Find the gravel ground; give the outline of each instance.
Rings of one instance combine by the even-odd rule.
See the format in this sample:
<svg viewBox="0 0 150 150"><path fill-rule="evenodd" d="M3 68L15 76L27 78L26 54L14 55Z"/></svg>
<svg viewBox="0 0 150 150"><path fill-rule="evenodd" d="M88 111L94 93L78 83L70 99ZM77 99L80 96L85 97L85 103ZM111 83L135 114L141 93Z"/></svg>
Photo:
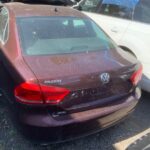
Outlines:
<svg viewBox="0 0 150 150"><path fill-rule="evenodd" d="M149 128L150 128L150 94L144 93L139 104L134 112L130 117L123 122L115 126L96 134L76 140L69 142L58 144L51 145L47 146L41 146L40 144L36 144L32 142L32 140L24 136L21 131L21 127L18 125L12 112L6 101L6 97L4 95L0 97L0 150L53 150L102 150L100 149L105 150L105 149L109 150L113 149L112 146L115 143L127 138L135 135ZM4 76L0 76L0 85L3 87L10 86L10 79L6 82L4 82L3 78L6 78L5 74Z"/></svg>

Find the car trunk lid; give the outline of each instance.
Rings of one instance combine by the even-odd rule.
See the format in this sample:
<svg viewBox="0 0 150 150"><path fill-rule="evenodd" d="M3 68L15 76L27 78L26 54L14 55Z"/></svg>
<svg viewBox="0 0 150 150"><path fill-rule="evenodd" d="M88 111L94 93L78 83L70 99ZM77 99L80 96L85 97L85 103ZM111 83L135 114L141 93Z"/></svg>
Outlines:
<svg viewBox="0 0 150 150"><path fill-rule="evenodd" d="M134 71L135 63L136 62L134 58L130 59L131 56L129 54L129 60L127 60L121 55L117 51L111 50L113 51L107 51L103 51L95 52L91 52L68 54L53 55L45 56L24 56L24 59L28 65L34 73L37 78L39 82L40 86L53 86L65 88L70 90L70 92L58 105L61 109L66 110L73 110L94 105L97 103L104 103L114 98L117 99L117 97L123 96L129 93L133 86L129 80L130 77Z"/></svg>

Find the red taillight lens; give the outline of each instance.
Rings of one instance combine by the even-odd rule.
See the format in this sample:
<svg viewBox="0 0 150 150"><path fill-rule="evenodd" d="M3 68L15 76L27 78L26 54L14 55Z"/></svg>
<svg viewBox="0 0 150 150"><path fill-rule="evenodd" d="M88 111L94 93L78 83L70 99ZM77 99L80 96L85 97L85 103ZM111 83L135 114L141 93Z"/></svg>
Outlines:
<svg viewBox="0 0 150 150"><path fill-rule="evenodd" d="M40 86L36 84L30 83L22 83L22 84L17 87L16 87L15 91L15 95L18 101L23 103L30 104L40 104L44 103L49 104L56 104L63 100L69 93L70 91L68 89L56 87L50 86Z"/></svg>
<svg viewBox="0 0 150 150"><path fill-rule="evenodd" d="M48 86L41 86L41 90L42 90L45 102L51 104L56 104L62 101L70 92L68 89L58 87Z"/></svg>
<svg viewBox="0 0 150 150"><path fill-rule="evenodd" d="M135 72L133 74L130 79L133 84L133 85L137 85L139 81L140 81L142 77L142 73L143 69L142 64L139 69Z"/></svg>
<svg viewBox="0 0 150 150"><path fill-rule="evenodd" d="M31 103L35 104L34 103L40 104L38 103L43 103L43 99L41 89L40 91L40 86L35 84L27 83L22 83L22 84L16 87L15 91L15 95L18 101L23 102L21 103L33 104Z"/></svg>

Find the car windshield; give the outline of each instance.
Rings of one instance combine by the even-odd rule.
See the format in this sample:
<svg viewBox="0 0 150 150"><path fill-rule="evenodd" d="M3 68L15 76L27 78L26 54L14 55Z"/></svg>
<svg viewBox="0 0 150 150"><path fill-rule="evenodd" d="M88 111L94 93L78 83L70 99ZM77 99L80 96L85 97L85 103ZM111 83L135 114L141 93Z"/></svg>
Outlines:
<svg viewBox="0 0 150 150"><path fill-rule="evenodd" d="M112 41L105 34L92 20L73 17L26 17L20 18L20 16L17 20L21 45L22 48L24 52L24 54L29 55L37 55L58 54L70 53L83 52L88 52L93 51L106 50L110 49L114 47Z"/></svg>

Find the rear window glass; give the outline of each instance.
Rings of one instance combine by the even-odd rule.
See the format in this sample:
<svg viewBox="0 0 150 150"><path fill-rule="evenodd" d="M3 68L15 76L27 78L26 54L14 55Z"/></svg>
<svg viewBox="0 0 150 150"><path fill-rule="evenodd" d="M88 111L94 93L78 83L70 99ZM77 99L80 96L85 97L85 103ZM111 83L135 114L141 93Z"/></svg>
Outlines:
<svg viewBox="0 0 150 150"><path fill-rule="evenodd" d="M70 53L83 52L94 51L105 50L109 49L113 47L113 45L111 41L105 34L94 22L89 19L84 19L72 17L26 17L22 18L22 17L17 19L19 30L21 46L25 54L30 55L37 55L58 54Z"/></svg>

